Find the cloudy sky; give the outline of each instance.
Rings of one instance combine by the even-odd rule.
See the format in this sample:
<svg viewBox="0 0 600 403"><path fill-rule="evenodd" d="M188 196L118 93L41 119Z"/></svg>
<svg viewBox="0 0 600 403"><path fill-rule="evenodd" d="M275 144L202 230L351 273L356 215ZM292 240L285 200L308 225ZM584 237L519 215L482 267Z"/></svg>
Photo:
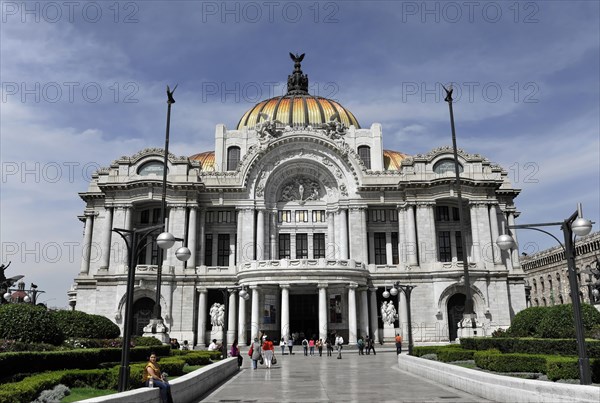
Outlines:
<svg viewBox="0 0 600 403"><path fill-rule="evenodd" d="M259 101L284 92L287 76L293 69L288 52L307 53L303 63L313 94L336 99L353 112L364 128L377 121L383 125L384 147L414 155L451 143L447 104L443 100L441 85L453 82L459 97L454 107L459 147L504 166L514 186L523 190L516 202L521 214L518 223L559 221L569 216L582 201L585 215L600 223L600 65L600 14L598 1L387 2L331 1L212 2L208 1L108 1L45 2L2 1L0 30L1 118L0 238L2 262L13 261L6 276L23 275L46 291L39 299L51 306L67 306L66 294L79 270L83 225L77 218L85 207L77 193L85 191L92 172L123 155L130 155L146 147L163 147L166 111L165 85L178 83L171 127L171 150L178 156L213 150L214 125L221 123L232 129L246 110ZM554 245L552 238L521 230L518 239L528 254Z"/></svg>

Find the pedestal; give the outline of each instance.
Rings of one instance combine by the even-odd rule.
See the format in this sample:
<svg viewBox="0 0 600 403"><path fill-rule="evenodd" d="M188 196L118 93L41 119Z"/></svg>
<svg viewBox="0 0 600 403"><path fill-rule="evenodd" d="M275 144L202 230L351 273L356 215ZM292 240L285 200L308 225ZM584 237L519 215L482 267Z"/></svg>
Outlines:
<svg viewBox="0 0 600 403"><path fill-rule="evenodd" d="M164 323L162 318L157 319L151 319L148 325L144 327L143 332L144 330L143 337L154 337L161 341L164 344L170 344L170 339L167 328Z"/></svg>
<svg viewBox="0 0 600 403"><path fill-rule="evenodd" d="M223 327L221 326L212 326L212 329L210 335L210 341L214 340L215 339L217 340L217 344L222 344L223 342Z"/></svg>
<svg viewBox="0 0 600 403"><path fill-rule="evenodd" d="M384 323L383 332L383 342L386 343L391 343L395 342L396 329L394 328L393 324L388 324Z"/></svg>
<svg viewBox="0 0 600 403"><path fill-rule="evenodd" d="M462 320L458 322L457 337L457 341L462 338L473 337L481 337L485 336L483 327L481 323L475 318L473 319L469 316L465 316Z"/></svg>

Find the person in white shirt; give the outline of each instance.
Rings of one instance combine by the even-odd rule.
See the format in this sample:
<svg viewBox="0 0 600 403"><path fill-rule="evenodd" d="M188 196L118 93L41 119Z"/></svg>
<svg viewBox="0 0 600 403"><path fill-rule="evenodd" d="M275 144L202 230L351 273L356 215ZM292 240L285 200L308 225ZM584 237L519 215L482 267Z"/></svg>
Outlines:
<svg viewBox="0 0 600 403"><path fill-rule="evenodd" d="M342 359L342 346L344 342L344 340L342 336L338 334L337 334L335 339L335 343L338 354L337 358L340 359Z"/></svg>
<svg viewBox="0 0 600 403"><path fill-rule="evenodd" d="M219 348L217 344L217 339L213 339L211 343L209 344L208 349L210 351L217 351Z"/></svg>

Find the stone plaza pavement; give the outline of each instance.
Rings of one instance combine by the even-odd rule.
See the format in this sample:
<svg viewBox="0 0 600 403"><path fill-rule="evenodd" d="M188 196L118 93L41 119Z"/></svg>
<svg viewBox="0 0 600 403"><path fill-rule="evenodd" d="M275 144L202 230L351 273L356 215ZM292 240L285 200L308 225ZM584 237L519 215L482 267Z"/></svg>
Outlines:
<svg viewBox="0 0 600 403"><path fill-rule="evenodd" d="M251 361L245 351L243 367L239 373L203 398L200 402L393 402L481 402L486 400L476 396L414 376L399 369L395 349L387 348L377 348L377 355L367 355L359 356L356 350L345 349L341 360L336 358L336 351L332 357L322 356L304 356L301 348L294 347L295 354L282 356L280 348L276 349L277 364L268 370L264 365L255 370L251 369Z"/></svg>

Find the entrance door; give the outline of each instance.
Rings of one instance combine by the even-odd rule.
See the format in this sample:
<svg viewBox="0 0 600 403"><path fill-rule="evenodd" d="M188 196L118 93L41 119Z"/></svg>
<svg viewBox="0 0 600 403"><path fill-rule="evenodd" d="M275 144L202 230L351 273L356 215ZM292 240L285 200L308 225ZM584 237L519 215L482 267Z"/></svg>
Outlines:
<svg viewBox="0 0 600 403"><path fill-rule="evenodd" d="M143 329L150 321L152 314L154 306L154 301L149 298L145 297L136 301L133 306L133 334L139 336L143 336Z"/></svg>
<svg viewBox="0 0 600 403"><path fill-rule="evenodd" d="M298 333L300 336L299 343L305 337L308 339L313 336L318 338L319 334L318 327L318 294L306 294L298 295L292 294L290 297L290 327L291 333Z"/></svg>
<svg viewBox="0 0 600 403"><path fill-rule="evenodd" d="M465 306L466 296L461 293L457 293L450 297L447 304L448 316L449 340L453 341L457 338L458 322L462 320Z"/></svg>

